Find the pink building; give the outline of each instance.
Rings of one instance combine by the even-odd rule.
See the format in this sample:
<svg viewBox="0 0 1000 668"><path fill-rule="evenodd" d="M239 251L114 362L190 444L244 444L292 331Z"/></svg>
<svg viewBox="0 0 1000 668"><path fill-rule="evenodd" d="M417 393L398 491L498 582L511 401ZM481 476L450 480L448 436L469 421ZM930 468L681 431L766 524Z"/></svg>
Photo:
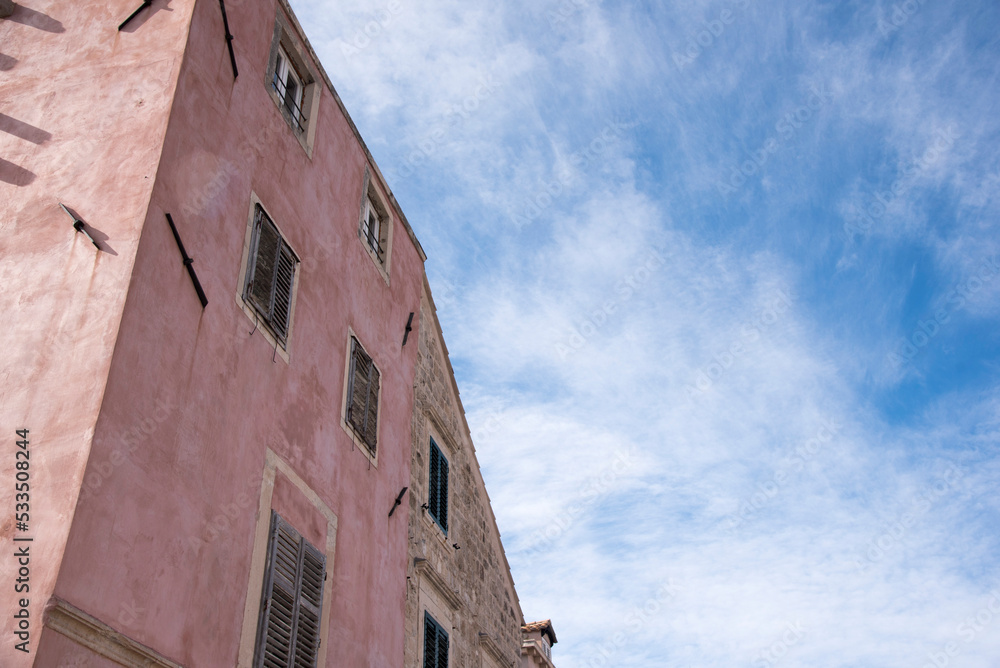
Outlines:
<svg viewBox="0 0 1000 668"><path fill-rule="evenodd" d="M402 666L409 502L394 505L410 482L411 420L424 254L285 0L82 0L19 0L0 26L0 298L9 327L0 371L4 459L0 464L2 617L0 665L57 667L164 666ZM14 598L10 589L26 567L28 590ZM17 500L14 485L22 471L29 486ZM15 523L14 504L25 499L24 523ZM28 552L20 566L14 549Z"/></svg>

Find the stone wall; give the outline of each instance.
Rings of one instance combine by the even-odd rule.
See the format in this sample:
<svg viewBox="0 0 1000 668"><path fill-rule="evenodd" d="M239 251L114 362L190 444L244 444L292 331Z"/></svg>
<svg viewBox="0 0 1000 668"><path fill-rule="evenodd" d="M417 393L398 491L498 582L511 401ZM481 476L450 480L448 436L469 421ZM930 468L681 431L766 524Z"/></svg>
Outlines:
<svg viewBox="0 0 1000 668"><path fill-rule="evenodd" d="M413 451L409 497L409 556L406 602L406 634L405 667L422 667L424 615L427 611L449 634L449 666L467 668L512 666L519 662L523 617L470 434L426 278L421 301L418 356L414 390ZM430 438L434 440L449 462L448 521L447 533L440 528L422 506L428 502Z"/></svg>

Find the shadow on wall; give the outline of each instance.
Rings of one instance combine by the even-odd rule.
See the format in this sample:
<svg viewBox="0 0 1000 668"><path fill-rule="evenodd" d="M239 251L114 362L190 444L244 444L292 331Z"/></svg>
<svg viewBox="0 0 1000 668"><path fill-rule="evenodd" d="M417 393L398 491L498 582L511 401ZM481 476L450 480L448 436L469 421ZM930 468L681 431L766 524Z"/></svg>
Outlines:
<svg viewBox="0 0 1000 668"><path fill-rule="evenodd" d="M36 177L34 173L17 165L0 158L0 182L7 183L16 186L26 186L33 182Z"/></svg>
<svg viewBox="0 0 1000 668"><path fill-rule="evenodd" d="M119 30L125 33L132 33L138 30L157 12L162 9L166 11L174 11L167 6L171 0L154 0L148 7L143 0L142 4L139 4L140 0L136 0L137 3L136 8L130 15L122 19L123 22Z"/></svg>
<svg viewBox="0 0 1000 668"><path fill-rule="evenodd" d="M11 69L16 65L18 61L14 58L10 56L0 53L0 71L7 71Z"/></svg>
<svg viewBox="0 0 1000 668"><path fill-rule="evenodd" d="M32 143L40 145L52 138L52 135L48 132L7 115L0 113L0 132L8 133Z"/></svg>
<svg viewBox="0 0 1000 668"><path fill-rule="evenodd" d="M26 25L44 31L54 33L64 33L65 29L60 21L52 18L45 14L23 6L19 4L15 4L12 13L6 17L6 20ZM0 9L3 9L4 0L0 0Z"/></svg>
<svg viewBox="0 0 1000 668"><path fill-rule="evenodd" d="M114 256L118 255L116 251L110 246L109 241L110 237L102 231L95 227L90 223L83 220L76 210L64 204L61 205L74 221L74 229L78 222L80 226L77 232L83 232L97 248L101 251Z"/></svg>
<svg viewBox="0 0 1000 668"><path fill-rule="evenodd" d="M0 113L0 132L6 133L37 145L41 145L53 137L50 133L34 126L4 114ZM0 158L0 181L17 186L25 186L34 181L36 175L32 172L6 160Z"/></svg>

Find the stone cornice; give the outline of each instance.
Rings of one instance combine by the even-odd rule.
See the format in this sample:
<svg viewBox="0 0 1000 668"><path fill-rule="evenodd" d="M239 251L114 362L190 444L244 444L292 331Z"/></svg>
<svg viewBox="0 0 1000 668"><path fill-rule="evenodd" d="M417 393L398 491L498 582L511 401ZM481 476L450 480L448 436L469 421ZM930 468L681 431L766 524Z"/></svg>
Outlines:
<svg viewBox="0 0 1000 668"><path fill-rule="evenodd" d="M444 599L451 608L456 611L460 609L462 602L457 593L449 587L447 583L443 578L431 565L427 559L418 557L414 559L414 567L416 571L420 576L425 578Z"/></svg>
<svg viewBox="0 0 1000 668"><path fill-rule="evenodd" d="M184 668L179 664L174 662L132 639L63 600L53 597L47 607L44 620L45 626L64 635L70 639L104 657L129 668Z"/></svg>
<svg viewBox="0 0 1000 668"><path fill-rule="evenodd" d="M487 633L480 631L478 635L480 644L486 651L502 665L507 666L514 666L516 661L505 655L492 637Z"/></svg>

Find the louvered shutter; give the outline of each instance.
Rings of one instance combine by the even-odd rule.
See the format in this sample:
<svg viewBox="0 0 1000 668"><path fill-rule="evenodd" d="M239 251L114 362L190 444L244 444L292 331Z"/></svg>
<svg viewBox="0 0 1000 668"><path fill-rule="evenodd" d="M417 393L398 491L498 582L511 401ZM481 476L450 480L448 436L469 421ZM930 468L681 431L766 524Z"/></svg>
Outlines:
<svg viewBox="0 0 1000 668"><path fill-rule="evenodd" d="M295 267L297 259L259 203L256 210L252 262L252 269L249 273L246 294L282 343L287 339Z"/></svg>
<svg viewBox="0 0 1000 668"><path fill-rule="evenodd" d="M437 641L437 662L434 668L448 668L449 637L439 626Z"/></svg>
<svg viewBox="0 0 1000 668"><path fill-rule="evenodd" d="M448 482L448 462L432 438L430 444L430 465L428 507L431 515L446 533L448 528L447 508Z"/></svg>
<svg viewBox="0 0 1000 668"><path fill-rule="evenodd" d="M377 439L378 396L380 380L380 374L371 359L365 352L356 339L352 337L351 360L347 420L372 454L376 453Z"/></svg>
<svg viewBox="0 0 1000 668"><path fill-rule="evenodd" d="M316 666L318 656L325 563L325 555L303 539L302 561L298 615L296 633L295 656L295 668L303 668Z"/></svg>
<svg viewBox="0 0 1000 668"><path fill-rule="evenodd" d="M439 472L438 513L439 523L446 533L448 529L448 505L449 465L447 461L439 449L438 453L440 474Z"/></svg>
<svg viewBox="0 0 1000 668"><path fill-rule="evenodd" d="M369 369L368 398L366 404L366 410L364 440L368 446L372 454L376 453L377 439L377 428L378 404L380 381L380 375L378 370L369 358Z"/></svg>
<svg viewBox="0 0 1000 668"><path fill-rule="evenodd" d="M426 611L425 613L424 644L424 655L423 668L448 668L448 660L449 640L448 635L444 630Z"/></svg>
<svg viewBox="0 0 1000 668"><path fill-rule="evenodd" d="M279 233L258 204L256 211L255 232L256 239L253 251L253 268L249 281L248 289L249 295L259 310L269 319L271 311L274 278L281 242Z"/></svg>
<svg viewBox="0 0 1000 668"><path fill-rule="evenodd" d="M436 668L437 638L437 631L436 626L428 615L425 614L424 645L424 655L423 668Z"/></svg>
<svg viewBox="0 0 1000 668"><path fill-rule="evenodd" d="M323 583L325 578L325 556L298 534L296 530L272 510L272 520L264 585L261 617L257 640L255 668L315 668L319 646Z"/></svg>
<svg viewBox="0 0 1000 668"><path fill-rule="evenodd" d="M430 455L428 505L428 509L432 517L436 520L438 519L439 493L440 460L437 447L433 440L431 440Z"/></svg>

